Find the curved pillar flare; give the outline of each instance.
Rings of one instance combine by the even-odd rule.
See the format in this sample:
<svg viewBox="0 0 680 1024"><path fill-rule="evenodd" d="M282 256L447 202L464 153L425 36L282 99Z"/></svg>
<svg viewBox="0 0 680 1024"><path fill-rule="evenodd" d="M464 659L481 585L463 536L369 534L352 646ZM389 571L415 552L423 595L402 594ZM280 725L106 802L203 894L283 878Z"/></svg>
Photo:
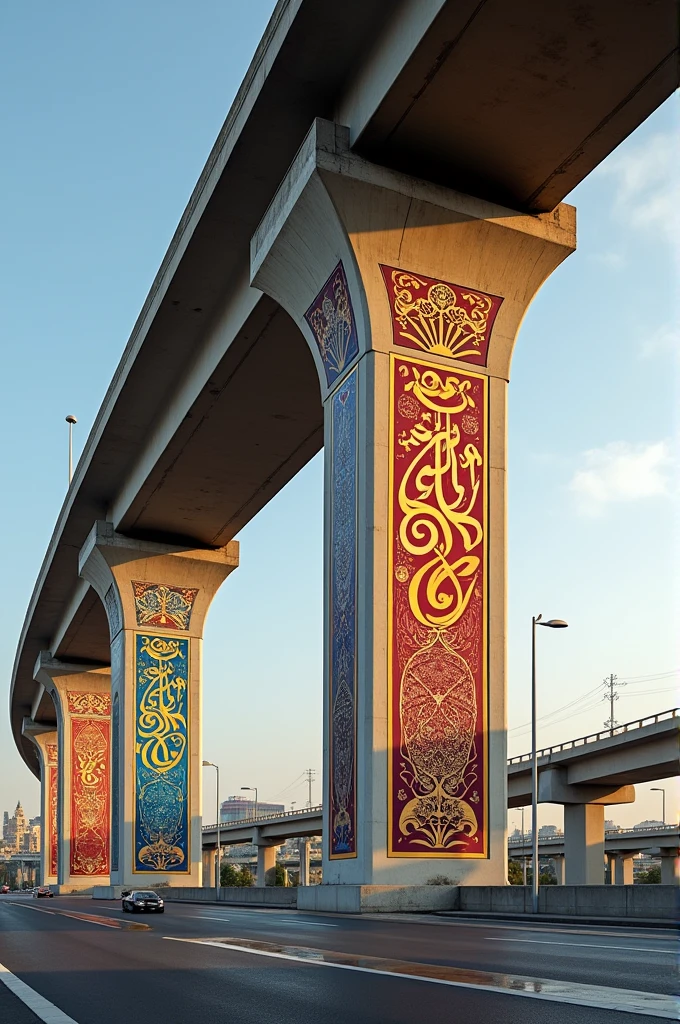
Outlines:
<svg viewBox="0 0 680 1024"><path fill-rule="evenodd" d="M58 732L54 729L25 718L23 725L22 734L29 736L37 749L40 766L41 804L40 882L44 885L56 886L58 881Z"/></svg>
<svg viewBox="0 0 680 1024"><path fill-rule="evenodd" d="M109 522L96 522L80 554L79 572L99 594L107 613L111 639L112 808L111 819L111 883L132 886L160 884L200 886L202 881L201 828L201 647L204 622L213 597L226 576L238 565L238 544L234 542L219 550L190 550L174 545L135 541L115 533Z"/></svg>
<svg viewBox="0 0 680 1024"><path fill-rule="evenodd" d="M57 777L57 816L58 856L50 842L50 878L55 868L61 893L89 889L94 885L108 885L110 868L111 778L111 708L110 671L108 666L69 664L52 657L49 652L41 652L36 663L35 677L53 697L57 715L57 751L47 750L46 779L49 779L50 833L53 827L54 776Z"/></svg>
<svg viewBox="0 0 680 1024"><path fill-rule="evenodd" d="M545 215L527 216L372 165L348 151L348 129L317 119L251 242L251 281L286 308L304 334L315 358L325 410L325 584L324 883L384 886L424 885L436 875L463 884L506 884L506 581L506 392L512 350L522 317L539 286L575 247L574 210L564 205Z"/></svg>

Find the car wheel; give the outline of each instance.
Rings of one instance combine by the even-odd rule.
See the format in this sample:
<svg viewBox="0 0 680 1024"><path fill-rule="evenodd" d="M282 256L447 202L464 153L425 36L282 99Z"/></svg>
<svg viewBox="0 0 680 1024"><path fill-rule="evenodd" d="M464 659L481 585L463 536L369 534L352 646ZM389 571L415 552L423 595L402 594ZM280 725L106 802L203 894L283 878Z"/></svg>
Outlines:
<svg viewBox="0 0 680 1024"><path fill-rule="evenodd" d="M164 908L159 908L157 911L157 913L159 913L163 914L164 912Z"/></svg>
<svg viewBox="0 0 680 1024"><path fill-rule="evenodd" d="M122 905L122 910L123 912L127 912L128 910L127 906L125 902L123 902Z"/></svg>

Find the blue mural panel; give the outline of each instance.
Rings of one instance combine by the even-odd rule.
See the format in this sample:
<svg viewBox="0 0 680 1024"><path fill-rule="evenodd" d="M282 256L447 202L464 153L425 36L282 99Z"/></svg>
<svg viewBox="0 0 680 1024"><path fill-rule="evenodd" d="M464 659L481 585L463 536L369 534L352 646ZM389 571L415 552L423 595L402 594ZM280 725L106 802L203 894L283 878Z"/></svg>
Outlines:
<svg viewBox="0 0 680 1024"><path fill-rule="evenodd" d="M355 369L331 398L331 434L330 589L330 743L329 776L330 780L329 857L333 859L357 857L356 816L356 740L357 668L356 633L357 523L357 373Z"/></svg>
<svg viewBox="0 0 680 1024"><path fill-rule="evenodd" d="M135 634L136 683L135 734L135 795L134 872L190 872L189 825L189 750L188 717L189 640L184 638Z"/></svg>
<svg viewBox="0 0 680 1024"><path fill-rule="evenodd" d="M336 381L357 356L359 350L357 329L346 276L341 260L305 314L305 319L313 332L324 366L327 383L329 387Z"/></svg>

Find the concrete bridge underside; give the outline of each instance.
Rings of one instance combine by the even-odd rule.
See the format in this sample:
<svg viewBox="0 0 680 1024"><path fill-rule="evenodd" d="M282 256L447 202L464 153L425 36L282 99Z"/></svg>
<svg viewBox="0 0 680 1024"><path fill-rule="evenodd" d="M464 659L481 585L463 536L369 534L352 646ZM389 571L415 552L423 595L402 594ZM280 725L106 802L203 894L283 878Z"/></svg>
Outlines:
<svg viewBox="0 0 680 1024"><path fill-rule="evenodd" d="M117 672L129 673L135 609L130 590L153 569L188 594L199 583L211 595L238 560L232 538L323 446L331 384L302 313L319 288L314 275L343 254L357 322L361 388L374 387L373 370L394 357L385 324L384 290L379 298L366 268L379 266L369 244L411 252L409 270L442 281L459 280L503 299L486 373L494 398L492 465L504 466L504 391L516 329L536 289L574 246L573 210L556 204L672 93L677 83L675 4L670 0L609 0L551 5L532 0L507 5L503 0L409 0L393 5L373 0L336 5L320 0L280 0L194 192L119 364L77 468L35 586L17 650L10 701L14 742L35 775L41 772L40 733L62 728L53 701L86 689L57 679L104 678L112 662L111 638L124 631ZM503 486L494 476L490 535L499 537L492 547L490 612L498 694L490 734L503 735L504 586ZM199 645L206 604L195 612L188 651ZM493 742L490 778L505 761L504 742ZM500 824L487 830L501 861L505 856ZM131 794L121 794L119 813L128 821ZM190 809L192 836L200 816L200 798ZM448 257L435 241L458 238ZM201 692L198 673L190 682L191 701ZM191 857L201 859L198 835L194 836ZM323 207L320 233L312 221ZM461 264L461 241L471 256ZM492 805L506 811L504 795ZM197 732L192 757L201 749Z"/></svg>

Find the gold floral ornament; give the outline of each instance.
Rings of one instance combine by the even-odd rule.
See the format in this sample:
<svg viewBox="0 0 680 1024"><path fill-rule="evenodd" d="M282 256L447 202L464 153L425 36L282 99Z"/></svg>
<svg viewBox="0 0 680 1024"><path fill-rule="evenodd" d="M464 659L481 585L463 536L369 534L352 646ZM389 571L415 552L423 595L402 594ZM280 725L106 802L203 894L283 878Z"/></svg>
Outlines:
<svg viewBox="0 0 680 1024"><path fill-rule="evenodd" d="M145 767L158 774L167 773L180 762L187 744L185 707L187 680L177 673L177 667L172 663L182 658L179 640L169 640L159 637L148 637L143 640L142 651L147 654L151 662L140 680L144 687L139 704L137 728L139 740L137 750Z"/></svg>
<svg viewBox="0 0 680 1024"><path fill-rule="evenodd" d="M394 338L396 344L419 349L432 354L485 363L491 330L502 299L464 287L421 277L398 269L381 267L392 305Z"/></svg>
<svg viewBox="0 0 680 1024"><path fill-rule="evenodd" d="M93 692L67 691L68 706L70 714L74 715L92 717L106 717L110 716L111 699L110 695L101 693Z"/></svg>

